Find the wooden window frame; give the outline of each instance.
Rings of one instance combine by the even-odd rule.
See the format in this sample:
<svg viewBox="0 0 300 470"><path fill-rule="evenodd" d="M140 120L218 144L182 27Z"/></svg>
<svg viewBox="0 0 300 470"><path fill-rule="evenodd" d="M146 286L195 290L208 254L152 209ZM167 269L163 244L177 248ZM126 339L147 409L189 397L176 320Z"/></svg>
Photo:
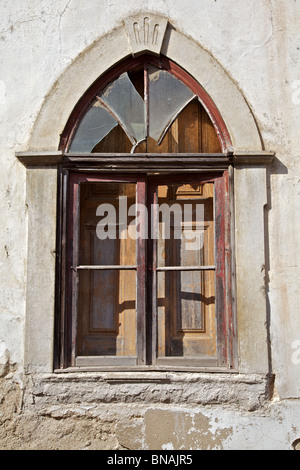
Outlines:
<svg viewBox="0 0 300 470"><path fill-rule="evenodd" d="M78 370L169 370L187 371L212 370L235 370L237 361L236 352L236 334L232 280L234 276L233 256L231 243L232 233L232 214L233 194L231 157L227 154L207 155L200 154L191 156L157 155L100 155L64 155L64 161L59 167L59 229L57 245L57 275L58 279L56 301L57 310L56 327L55 369ZM148 296L146 301L146 282L153 284L152 280L153 266L150 274L143 255L146 251L146 240L139 239L137 266L138 292L137 301L137 362L116 360L111 362L101 361L75 361L76 326L77 316L74 306L76 302L76 289L73 288L77 275L76 269L72 269L76 264L76 246L78 234L78 211L74 210L78 204L78 189L80 183L107 181L139 183L138 202L145 201L146 195L146 176L155 173L157 178L170 181L180 180L187 183L195 180L197 174L197 181L213 181L215 185L215 235L215 286L216 292L217 350L218 364L208 361L189 362L182 360L169 360L156 364L156 337L153 333L152 315L149 311L153 296L148 288ZM147 197L154 197L153 189L149 183ZM187 173L187 160L192 160L192 165ZM113 158L115 167L112 174L110 162ZM166 163L169 168L166 175Z"/></svg>
<svg viewBox="0 0 300 470"><path fill-rule="evenodd" d="M75 366L74 355L74 313L70 315L70 300L75 294L67 274L68 263L72 265L73 259L68 258L68 252L71 252L67 236L68 225L72 227L72 207L74 194L70 194L70 183L73 178L94 178L100 175L102 179L118 178L124 182L127 178L142 181L145 176L153 174L171 178L179 174L186 174L186 180L194 178L196 174L208 179L217 178L220 183L216 184L215 193L220 201L215 214L216 228L218 232L215 264L222 267L216 273L216 288L218 292L217 313L217 332L218 366L214 368L207 363L197 366L193 364L159 365L153 363L154 349L148 346L147 351L138 345L138 356L143 359L135 366L104 365L97 366L95 370L182 370L197 371L210 369L232 371L237 369L237 348L235 294L234 227L233 169L234 161L233 149L228 131L221 115L210 97L197 81L175 63L163 56L157 57L146 55L136 58L129 57L97 79L77 103L61 135L59 148L61 155L50 157L49 164L54 160L58 165L58 186L59 190L58 205L57 270L55 341L54 369L73 370ZM78 125L94 98L97 90L102 89L124 72L132 71L142 64L146 71L147 64L151 64L172 74L192 90L208 114L217 133L223 153L193 154L189 153L165 154L136 153L132 154L118 153L69 153L68 149ZM138 327L145 331L151 328L139 314L137 319L142 323ZM76 275L73 270L73 282Z"/></svg>
<svg viewBox="0 0 300 470"><path fill-rule="evenodd" d="M98 183L102 182L117 183L136 183L137 187L136 196L136 204L143 204L145 201L145 178L141 176L115 175L100 175L96 176L88 173L71 173L69 181L69 190L70 206L67 221L67 231L66 238L71 246L69 250L67 248L67 269L71 275L67 273L68 299L69 302L67 314L72 333L71 346L71 356L68 363L73 366L83 364L88 365L93 364L94 360L90 358L89 360L79 359L76 355L77 319L78 270L80 270L78 256L79 241L78 240L79 234L80 184L85 183ZM136 328L139 333L136 338L137 344L137 358L126 358L117 356L106 359L106 357L98 358L97 363L103 365L118 363L126 367L133 366L136 361L136 365L145 365L145 319L146 303L145 288L146 268L144 256L146 242L143 238L138 238L136 251L137 257L136 262L136 266L131 266L129 269L136 270L136 292L140 293L136 297ZM121 265L117 270L122 270Z"/></svg>

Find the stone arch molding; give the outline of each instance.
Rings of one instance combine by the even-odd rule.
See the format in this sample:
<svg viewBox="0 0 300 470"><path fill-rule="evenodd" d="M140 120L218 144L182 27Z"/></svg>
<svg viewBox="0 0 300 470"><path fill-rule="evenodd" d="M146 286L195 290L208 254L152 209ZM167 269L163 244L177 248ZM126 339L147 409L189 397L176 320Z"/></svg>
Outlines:
<svg viewBox="0 0 300 470"><path fill-rule="evenodd" d="M59 138L72 111L77 102L95 80L121 60L131 55L136 56L146 52L157 55L162 54L178 64L197 80L211 97L219 111L227 127L235 152L243 151L262 151L261 139L253 116L242 94L236 85L216 60L197 43L172 27L164 17L148 13L142 13L126 18L120 26L96 41L77 57L60 76L46 97L33 127L27 151L39 152L44 151L56 152L59 145Z"/></svg>

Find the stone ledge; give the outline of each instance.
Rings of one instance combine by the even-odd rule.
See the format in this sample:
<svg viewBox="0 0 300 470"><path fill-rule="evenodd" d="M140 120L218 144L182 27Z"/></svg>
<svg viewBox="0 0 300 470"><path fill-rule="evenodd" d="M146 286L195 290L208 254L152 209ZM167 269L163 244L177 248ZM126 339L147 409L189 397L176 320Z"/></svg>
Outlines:
<svg viewBox="0 0 300 470"><path fill-rule="evenodd" d="M39 152L16 152L16 157L23 165L27 167L34 166L42 166L55 165L59 164L62 160L63 156L62 152L58 151L50 152L52 151L41 151Z"/></svg>
<svg viewBox="0 0 300 470"><path fill-rule="evenodd" d="M26 408L34 404L35 407L42 408L57 405L63 406L80 404L91 405L98 405L106 403L147 404L162 403L169 404L208 405L229 405L248 410L253 411L266 405L269 401L273 380L272 376L266 375L223 374L213 373L176 373L172 372L158 373L96 373L66 373L42 375L38 374L27 377L27 383L24 401Z"/></svg>
<svg viewBox="0 0 300 470"><path fill-rule="evenodd" d="M275 156L275 153L271 151L240 151L236 150L233 155L233 165L236 166L242 165L244 166L259 165L263 165L270 164L273 160Z"/></svg>

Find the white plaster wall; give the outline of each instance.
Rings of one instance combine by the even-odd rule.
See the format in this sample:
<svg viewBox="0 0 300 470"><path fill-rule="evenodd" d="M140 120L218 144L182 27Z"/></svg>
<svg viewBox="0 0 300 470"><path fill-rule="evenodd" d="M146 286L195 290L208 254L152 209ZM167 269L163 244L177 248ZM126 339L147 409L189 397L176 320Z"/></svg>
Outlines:
<svg viewBox="0 0 300 470"><path fill-rule="evenodd" d="M0 234L0 366L10 356L11 361L21 365L23 360L23 336L26 286L27 228L25 196L25 169L15 158L15 152L25 150L30 138L30 132L45 97L57 79L71 62L95 40L118 26L124 17L144 9L167 16L174 27L198 42L218 60L243 93L257 121L266 150L275 150L277 159L270 169L269 179L268 234L269 269L267 273L272 357L272 367L276 376L275 389L280 398L300 398L300 354L296 353L300 343L299 286L300 230L300 132L300 66L300 0L270 0L185 0L143 0L122 2L118 0L42 0L0 0L0 58L2 66L0 72L0 155L1 161L0 184L1 229Z"/></svg>

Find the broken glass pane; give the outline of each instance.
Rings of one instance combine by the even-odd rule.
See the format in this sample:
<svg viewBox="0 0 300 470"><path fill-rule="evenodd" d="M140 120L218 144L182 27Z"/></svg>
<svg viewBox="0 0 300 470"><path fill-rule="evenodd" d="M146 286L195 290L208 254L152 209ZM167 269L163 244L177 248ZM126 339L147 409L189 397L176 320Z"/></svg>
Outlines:
<svg viewBox="0 0 300 470"><path fill-rule="evenodd" d="M127 73L123 73L120 77L110 84L98 95L105 105L110 109L125 131L133 144L134 144L146 138L146 131L145 118L146 114L144 101L137 91L129 78Z"/></svg>
<svg viewBox="0 0 300 470"><path fill-rule="evenodd" d="M190 89L186 87L183 83L167 71L161 70L151 65L149 68L149 136L158 142L160 141L168 127L173 121L177 115L195 96Z"/></svg>
<svg viewBox="0 0 300 470"><path fill-rule="evenodd" d="M76 132L70 147L70 152L86 152L90 153L95 146L97 144L115 127L119 124L114 117L96 100L89 109L81 121Z"/></svg>

